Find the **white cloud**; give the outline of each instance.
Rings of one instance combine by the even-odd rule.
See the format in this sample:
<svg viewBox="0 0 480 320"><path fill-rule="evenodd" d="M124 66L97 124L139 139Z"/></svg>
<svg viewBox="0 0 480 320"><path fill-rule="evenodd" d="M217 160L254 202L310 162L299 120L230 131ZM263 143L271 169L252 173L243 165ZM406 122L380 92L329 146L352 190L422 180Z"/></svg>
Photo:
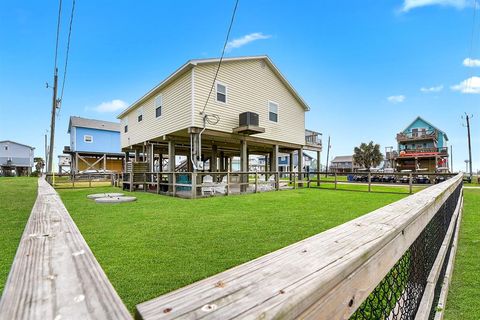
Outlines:
<svg viewBox="0 0 480 320"><path fill-rule="evenodd" d="M463 65L467 67L480 67L480 59L475 59L467 58L463 60Z"/></svg>
<svg viewBox="0 0 480 320"><path fill-rule="evenodd" d="M439 5L440 6L449 6L454 7L458 9L462 9L467 6L470 2L469 0L404 0L404 2L401 11L406 12L416 8L427 6Z"/></svg>
<svg viewBox="0 0 480 320"><path fill-rule="evenodd" d="M422 92L426 93L430 93L439 92L443 90L444 86L442 85L437 85L439 86L427 87L423 87L419 90Z"/></svg>
<svg viewBox="0 0 480 320"><path fill-rule="evenodd" d="M91 108L86 108L92 110L93 110L100 113L106 113L117 112L126 108L129 105L124 101L119 99L115 99L107 102L103 102L95 107Z"/></svg>
<svg viewBox="0 0 480 320"><path fill-rule="evenodd" d="M232 40L227 43L226 50L228 52L235 48L238 48L243 46L251 42L258 40L271 38L271 35L264 35L264 34L260 32L261 33L256 32L258 33L253 33L245 35L242 37L235 39Z"/></svg>
<svg viewBox="0 0 480 320"><path fill-rule="evenodd" d="M474 76L467 79L456 85L451 86L451 89L455 91L460 91L461 93L472 94L480 94L480 77Z"/></svg>
<svg viewBox="0 0 480 320"><path fill-rule="evenodd" d="M391 96L387 97L387 100L392 103L400 103L402 102L407 98L403 95L393 95L395 96Z"/></svg>

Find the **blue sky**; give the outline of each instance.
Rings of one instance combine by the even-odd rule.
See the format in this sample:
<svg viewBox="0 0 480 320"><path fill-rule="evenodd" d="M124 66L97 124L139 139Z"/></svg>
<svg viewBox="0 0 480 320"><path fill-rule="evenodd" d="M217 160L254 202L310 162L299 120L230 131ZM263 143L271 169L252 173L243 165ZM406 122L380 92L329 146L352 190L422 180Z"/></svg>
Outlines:
<svg viewBox="0 0 480 320"><path fill-rule="evenodd" d="M474 7L470 0L416 0L296 1L240 0L227 56L268 54L311 107L306 119L307 127L324 133L324 141L330 135L332 139L331 155L351 154L353 147L364 141L372 140L384 147L395 145L395 135L419 115L446 132L454 149L455 169L464 169L467 156L466 130L462 125L461 115L465 112L473 114L472 126L474 169L480 169L479 143L480 61L480 14L478 10L472 51L471 46ZM58 119L55 150L58 155L68 142L67 128L69 116L75 115L114 121L121 107L130 104L189 59L220 56L234 1L221 0L189 1L97 1L77 0L72 35L67 79L62 107ZM0 140L9 139L33 145L38 155L43 156L43 137L49 125L52 91L45 88L45 81L52 83L56 22L58 2L20 1L0 0ZM61 82L71 1L64 0L59 60ZM463 82L470 77L467 87Z"/></svg>

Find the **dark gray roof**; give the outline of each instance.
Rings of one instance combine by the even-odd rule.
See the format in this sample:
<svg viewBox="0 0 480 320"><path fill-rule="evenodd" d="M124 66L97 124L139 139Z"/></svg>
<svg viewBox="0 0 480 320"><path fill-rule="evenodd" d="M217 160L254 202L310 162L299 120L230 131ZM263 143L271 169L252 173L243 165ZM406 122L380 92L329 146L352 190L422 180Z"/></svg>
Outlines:
<svg viewBox="0 0 480 320"><path fill-rule="evenodd" d="M35 148L28 145L24 144L9 140L3 140L1 141L0 142L1 143L2 143L6 142L15 144L30 148L30 149L34 150L32 149L36 149Z"/></svg>
<svg viewBox="0 0 480 320"><path fill-rule="evenodd" d="M120 127L121 129L120 123L113 122L93 119L89 119L75 116L71 116L69 125L68 129L68 133L70 133L71 129L71 127L77 127L90 128L111 131L115 131L120 132Z"/></svg>
<svg viewBox="0 0 480 320"><path fill-rule="evenodd" d="M353 162L353 156L337 156L330 162Z"/></svg>

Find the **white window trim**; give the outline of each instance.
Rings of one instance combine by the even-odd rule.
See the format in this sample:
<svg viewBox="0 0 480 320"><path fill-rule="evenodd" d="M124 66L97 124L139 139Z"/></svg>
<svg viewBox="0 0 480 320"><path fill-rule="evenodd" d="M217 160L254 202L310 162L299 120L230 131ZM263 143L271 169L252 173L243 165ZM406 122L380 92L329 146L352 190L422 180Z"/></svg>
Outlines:
<svg viewBox="0 0 480 320"><path fill-rule="evenodd" d="M163 106L164 105L163 100L163 96L161 93L154 98L154 108L155 116L157 119L162 117L164 109ZM156 115L156 111L159 106L157 104L157 99L160 98L161 102L160 106L161 108L161 112L160 116L158 116Z"/></svg>
<svg viewBox="0 0 480 320"><path fill-rule="evenodd" d="M219 81L215 81L215 100L217 103L224 104L228 104L228 86L224 83ZM217 86L218 84L224 86L225 88L225 102L219 101L217 98Z"/></svg>
<svg viewBox="0 0 480 320"><path fill-rule="evenodd" d="M269 100L267 103L267 119L272 123L278 124L279 120L279 110L280 108L279 103L278 103L274 101ZM277 121L274 121L270 120L270 115L269 117L270 111L270 105L271 103L276 105L277 106L277 110L276 115L277 113Z"/></svg>
<svg viewBox="0 0 480 320"><path fill-rule="evenodd" d="M91 135L84 135L83 137L84 143L93 143L93 136ZM90 141L87 141L87 137L90 137Z"/></svg>
<svg viewBox="0 0 480 320"><path fill-rule="evenodd" d="M143 122L145 119L144 120L145 113L144 115L144 110L143 106L142 106L137 109L136 117L137 123ZM140 121L138 121L138 117L141 115L142 116L142 120Z"/></svg>

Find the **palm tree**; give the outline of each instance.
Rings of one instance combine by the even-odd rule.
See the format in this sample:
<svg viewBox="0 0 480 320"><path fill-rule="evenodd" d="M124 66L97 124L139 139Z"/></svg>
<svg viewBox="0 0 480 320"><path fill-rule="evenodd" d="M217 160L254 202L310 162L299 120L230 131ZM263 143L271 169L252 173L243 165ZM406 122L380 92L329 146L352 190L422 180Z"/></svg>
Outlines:
<svg viewBox="0 0 480 320"><path fill-rule="evenodd" d="M363 143L358 147L355 147L354 150L353 161L357 164L364 167L368 172L373 167L377 166L383 161L384 157L380 150L380 144L375 144L371 140L369 144Z"/></svg>

